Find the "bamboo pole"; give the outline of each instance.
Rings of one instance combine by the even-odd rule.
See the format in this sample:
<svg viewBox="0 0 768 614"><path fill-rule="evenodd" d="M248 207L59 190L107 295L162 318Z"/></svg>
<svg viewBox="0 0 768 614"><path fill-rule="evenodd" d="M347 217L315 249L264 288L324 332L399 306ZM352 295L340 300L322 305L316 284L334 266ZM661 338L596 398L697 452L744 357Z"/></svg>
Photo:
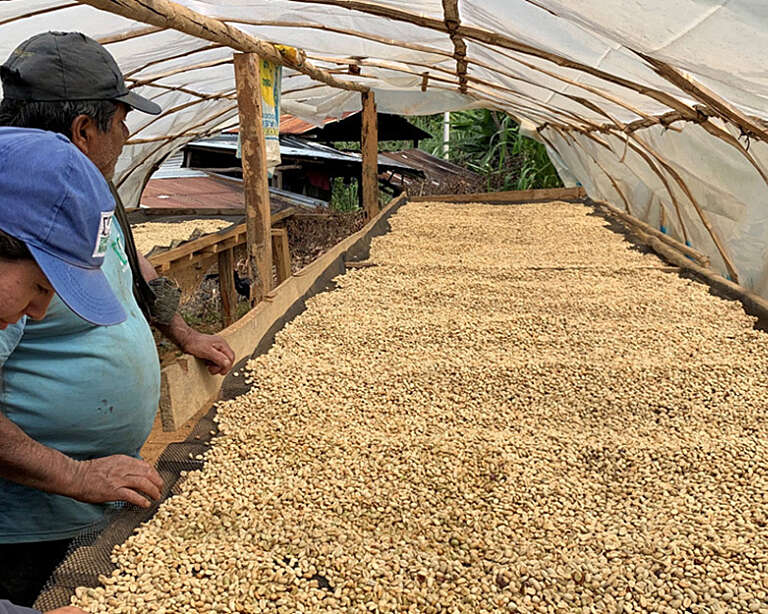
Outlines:
<svg viewBox="0 0 768 614"><path fill-rule="evenodd" d="M640 140L634 133L629 136L636 141L648 151L672 177L676 181L693 205L702 223L705 227L725 264L731 279L738 284L738 273L719 236L711 224L684 180L668 161L646 143Z"/></svg>
<svg viewBox="0 0 768 614"><path fill-rule="evenodd" d="M722 140L738 150L756 170L766 184L768 186L768 175L762 168L758 162L737 139L727 132L709 121L709 115L713 114L712 110L708 108L701 109L696 107L699 114L698 118L691 118L677 111L671 111L659 116L653 116L649 118L632 122L624 127L621 131L628 133L647 128L660 123L667 129L674 129L671 123L681 121L694 123L699 125L710 134ZM612 132L615 126L611 124L602 124L592 130L599 132Z"/></svg>
<svg viewBox="0 0 768 614"><path fill-rule="evenodd" d="M225 96L230 96L236 94L236 90L232 90L222 94L209 95L205 98L192 100L187 102L165 110L163 115L156 116L146 123L142 125L131 134L132 137L145 130L156 122L174 113L199 104L213 100L218 100ZM138 144L138 140L130 140L125 143L128 144Z"/></svg>
<svg viewBox="0 0 768 614"><path fill-rule="evenodd" d="M425 68L454 77L457 73L448 69L419 62L401 60L396 63L365 58L332 58L309 53L307 57L318 61L331 62L343 65L372 66L400 72L422 78L422 92L426 89L425 79L429 78L430 74L416 70L407 70L397 65L402 64ZM558 91L530 80L519 77L510 77L512 78L540 88L562 97L572 100L597 114L612 120L612 126L624 129L625 125L613 118L596 104L582 97ZM561 109L553 104L545 106L543 102L531 96L497 83L493 83L484 79L465 74L463 86L465 94L467 89L467 82L488 88L498 90L529 101L546 108ZM434 80L458 85L462 88L462 82L431 75Z"/></svg>
<svg viewBox="0 0 768 614"><path fill-rule="evenodd" d="M558 65L590 74L604 80L627 88L649 97L679 112L692 121L698 120L697 111L668 93L632 81L536 47L522 43L502 34L479 28L458 25L454 33L468 39L480 41L552 62ZM299 2L330 5L409 23L448 33L447 25L439 20L412 13L407 11L362 0L294 0ZM741 127L744 120L751 129L757 128L756 134L760 136L766 133L760 127L733 108L727 108L727 103L712 93L706 96L705 88L667 66L662 64L666 69L663 76L681 88L685 85L685 91L696 95L697 99L704 99L718 104L726 118L737 118L736 125ZM715 126L708 119L702 122L702 126L714 135L729 143L746 156L768 185L768 176L750 154L734 139Z"/></svg>
<svg viewBox="0 0 768 614"><path fill-rule="evenodd" d="M692 248L677 241L669 235L665 234L630 214L623 212L606 201L590 199L590 202L606 210L611 214L619 218L627 224L644 233L655 238L693 260L703 267L710 267L710 261L708 257L700 252Z"/></svg>
<svg viewBox="0 0 768 614"><path fill-rule="evenodd" d="M80 2L71 2L66 4L37 10L27 13L19 15L0 21L0 26L20 20L68 8L72 8L78 6Z"/></svg>
<svg viewBox="0 0 768 614"><path fill-rule="evenodd" d="M122 34L109 36L96 39L100 44L105 46L107 45L134 39L147 35L164 31L168 28L156 26L150 26L141 29L128 31Z"/></svg>
<svg viewBox="0 0 768 614"><path fill-rule="evenodd" d="M596 157L589 153L589 152L577 139L573 139L573 142L585 152L606 176L608 178L616 192L617 192L624 203L627 214L631 215L632 213L629 201L612 175L600 163Z"/></svg>
<svg viewBox="0 0 768 614"><path fill-rule="evenodd" d="M239 19L228 19L226 23L233 23L258 26L276 26L290 28L297 28L314 29L341 34L361 39L374 41L385 45L408 49L438 56L453 57L453 55L435 47L387 38L357 30L338 28L329 25L306 22L271 20ZM652 117L618 97L608 92L552 72L524 61L501 50L479 41L474 42L480 46L502 55L524 66L530 70L543 74L567 84L582 89L621 107L643 118L648 119ZM474 58L466 57L468 64L475 65L492 71L512 79L522 81L528 84L544 87L541 83L504 70L498 65L492 65ZM560 93L551 88L545 88L552 92ZM429 69L436 68L430 64Z"/></svg>
<svg viewBox="0 0 768 614"><path fill-rule="evenodd" d="M689 238L685 224L683 220L679 202L667 178L661 171L653 160L651 156L640 147L634 143L627 142L627 146L642 158L656 176L660 179L666 190L675 209L683 237L685 243L689 242ZM583 131L584 136L598 143L618 158L618 154L613 149L610 145L599 139L587 131ZM559 128L563 131L562 136L566 138L568 128ZM620 157L619 162L624 163ZM571 135L570 139L575 139Z"/></svg>
<svg viewBox="0 0 768 614"><path fill-rule="evenodd" d="M300 52L295 53L254 37L217 19L212 18L168 0L81 0L81 3L151 25L174 29L198 38L225 45L237 51L253 53L276 64L283 65L303 73L316 80L338 88L363 92L369 89L358 83L339 80L306 61Z"/></svg>
<svg viewBox="0 0 768 614"><path fill-rule="evenodd" d="M362 123L361 142L362 164L362 204L369 220L379 213L378 182L378 146L377 113L374 93L372 91L361 94L362 100Z"/></svg>
<svg viewBox="0 0 768 614"><path fill-rule="evenodd" d="M652 117L636 107L627 103L620 98L599 88L589 85L548 70L525 61L503 50L481 42L476 42L479 46L510 59L534 72L538 72L572 86L582 89L621 107L645 119L649 119ZM472 62L476 64L488 69L513 78L516 78L498 67L475 61Z"/></svg>
<svg viewBox="0 0 768 614"><path fill-rule="evenodd" d="M124 78L127 79L155 65L193 55L199 53L220 48L223 46L215 43L209 45L205 45L196 49L186 51L150 61L143 64L124 74Z"/></svg>
<svg viewBox="0 0 768 614"><path fill-rule="evenodd" d="M691 119L676 111L671 111L663 114L634 121L627 124L620 128L623 133L630 133L642 129L661 124L666 128L671 128L672 123L680 121L700 123L706 119L703 115L700 119ZM602 132L606 133L613 132L617 126L616 123L606 123L597 126L590 130L594 132Z"/></svg>
<svg viewBox="0 0 768 614"><path fill-rule="evenodd" d="M238 95L246 219L248 268L251 281L251 305L259 302L271 291L272 281L271 220L268 184L265 138L263 129L260 66L260 57L254 53L234 55L235 75Z"/></svg>
<svg viewBox="0 0 768 614"><path fill-rule="evenodd" d="M608 82L628 88L653 99L671 108L686 114L691 117L696 117L696 111L670 94L570 59L566 57L516 40L506 35L472 26L459 25L455 32L464 38L483 42L549 61L557 65L589 74ZM399 21L447 33L447 27L443 21L397 8L363 0L293 0L298 2L333 6Z"/></svg>
<svg viewBox="0 0 768 614"><path fill-rule="evenodd" d="M714 92L707 88L692 77L684 74L677 69L666 63L639 52L633 51L651 65L655 72L680 89L714 110L724 121L732 123L739 127L742 132L749 134L763 141L768 143L768 131Z"/></svg>
<svg viewBox="0 0 768 614"><path fill-rule="evenodd" d="M150 84L154 81L178 74L183 73L187 73L196 70L214 67L227 64L232 64L232 57L228 57L215 60L199 63L192 65L187 65L168 70L164 72L138 79L129 79L132 83L131 88L138 87Z"/></svg>

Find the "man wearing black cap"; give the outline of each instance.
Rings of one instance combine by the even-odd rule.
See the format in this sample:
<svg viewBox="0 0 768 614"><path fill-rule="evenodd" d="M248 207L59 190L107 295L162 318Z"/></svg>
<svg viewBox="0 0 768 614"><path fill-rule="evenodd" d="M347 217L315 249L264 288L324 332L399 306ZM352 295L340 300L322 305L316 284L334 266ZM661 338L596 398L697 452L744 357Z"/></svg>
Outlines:
<svg viewBox="0 0 768 614"><path fill-rule="evenodd" d="M103 271L128 316L122 324L97 328L76 315L60 300L54 297L47 316L37 323L27 319L0 331L0 356L4 359L0 392L0 440L10 420L33 440L50 448L68 450L68 456L80 461L77 472L61 467L44 466L38 455L18 455L0 444L0 465L13 466L17 473L0 480L0 597L29 606L74 536L100 523L106 502L118 499L149 504L127 484L130 472L106 461L116 455L137 456L151 429L159 399L159 363L153 337L141 308L152 314L154 294L144 281L157 277L153 267L133 249L130 228L119 203L115 211L119 224L113 224L107 241ZM161 107L127 89L116 62L103 46L82 34L49 32L32 37L20 45L0 68L4 96L0 106L0 125L46 129L66 135L110 181L128 133L123 120L131 108L156 115ZM222 338L192 331L176 313L170 321L157 326L183 350L208 362L211 373L226 373L233 363L233 352ZM47 472L49 480L46 492L25 485Z"/></svg>

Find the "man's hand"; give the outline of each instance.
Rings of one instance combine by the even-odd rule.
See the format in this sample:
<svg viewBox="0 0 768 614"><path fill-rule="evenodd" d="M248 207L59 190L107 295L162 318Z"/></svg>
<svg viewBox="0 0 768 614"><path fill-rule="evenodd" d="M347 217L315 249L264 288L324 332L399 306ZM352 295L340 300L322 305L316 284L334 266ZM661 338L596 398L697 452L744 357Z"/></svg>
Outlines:
<svg viewBox="0 0 768 614"><path fill-rule="evenodd" d="M88 614L83 610L74 606L67 606L59 608L53 610L48 611L44 614Z"/></svg>
<svg viewBox="0 0 768 614"><path fill-rule="evenodd" d="M235 355L228 343L221 336L203 334L193 330L192 329L179 346L184 352L192 355L206 362L208 370L212 374L216 374L225 375L233 366Z"/></svg>
<svg viewBox="0 0 768 614"><path fill-rule="evenodd" d="M160 498L163 485L163 480L156 470L143 460L123 455L114 455L86 461L77 462L70 486L65 494L80 501L91 503L103 503L113 501L124 501L145 508L151 504L148 499L155 500Z"/></svg>

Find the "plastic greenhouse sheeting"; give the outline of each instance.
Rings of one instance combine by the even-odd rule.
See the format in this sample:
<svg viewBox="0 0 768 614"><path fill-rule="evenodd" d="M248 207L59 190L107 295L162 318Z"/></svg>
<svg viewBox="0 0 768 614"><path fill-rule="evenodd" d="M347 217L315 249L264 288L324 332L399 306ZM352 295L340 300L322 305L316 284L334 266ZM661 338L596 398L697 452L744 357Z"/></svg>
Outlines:
<svg viewBox="0 0 768 614"><path fill-rule="evenodd" d="M370 1L275 0L201 1L185 0L177 3L265 41L299 47L315 66L373 89L380 112L410 115L484 107L505 111L520 121L525 133L544 143L566 184L581 183L592 198L607 200L707 254L718 272L729 274L728 258L741 284L768 297L768 268L765 253L768 242L768 131L761 121L768 119L768 76L763 57L768 44L768 4L758 0L576 0L458 0L459 28L451 39L444 9L451 1ZM43 30L79 30L105 43L136 90L159 103L165 112L158 118L132 112L127 119L132 136L118 164L116 180L127 203L136 203L149 173L169 154L191 140L238 123L231 49L169 28L155 27L69 0L6 0L0 3L0 56L5 57L24 39ZM286 67L282 79L282 110L313 122L361 108L359 92L333 88ZM360 65L360 75L349 74L350 63ZM427 88L422 92L423 74L428 73Z"/></svg>

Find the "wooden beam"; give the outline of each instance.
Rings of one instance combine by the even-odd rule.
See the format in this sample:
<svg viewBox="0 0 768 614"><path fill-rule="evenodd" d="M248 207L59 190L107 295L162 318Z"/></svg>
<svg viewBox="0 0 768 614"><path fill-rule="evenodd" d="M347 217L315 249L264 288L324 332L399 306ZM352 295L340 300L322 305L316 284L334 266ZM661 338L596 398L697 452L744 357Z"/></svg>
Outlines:
<svg viewBox="0 0 768 614"><path fill-rule="evenodd" d="M489 193L453 194L418 196L409 198L409 202L441 202L464 203L497 203L508 204L555 200L570 201L581 201L587 196L585 190L581 187L574 188L560 188L506 191Z"/></svg>
<svg viewBox="0 0 768 614"><path fill-rule="evenodd" d="M277 276L277 285L280 284L292 275L290 251L288 237L288 231L284 228L273 228L271 233L273 261L275 265Z"/></svg>
<svg viewBox="0 0 768 614"><path fill-rule="evenodd" d="M458 33L459 26L461 25L458 4L458 0L442 0L444 18L444 22L449 34L454 47L454 57L456 61L456 74L459 80L459 91L465 95L467 92L467 49L466 44Z"/></svg>
<svg viewBox="0 0 768 614"><path fill-rule="evenodd" d="M660 115L654 116L649 116L626 124L619 129L623 132L629 133L660 124L668 129L672 128L672 124L679 121L701 123L707 121L707 114L701 113L697 118L691 118L677 111L671 111ZM593 128L585 129L585 131L605 133L610 133L615 131L617 127L615 121L594 126ZM546 128L546 125L542 125L539 130Z"/></svg>
<svg viewBox="0 0 768 614"><path fill-rule="evenodd" d="M307 75L313 79L338 88L363 92L369 89L359 83L343 81L332 76L325 71L316 67L306 60L301 52L293 48L276 45L259 39L221 21L190 9L180 4L166 0L81 0L81 3L131 19L160 27L171 28L195 37L224 45L238 51L255 54L274 63L286 66Z"/></svg>
<svg viewBox="0 0 768 614"><path fill-rule="evenodd" d="M429 73L428 71L427 71L422 73L421 91L426 93L428 85Z"/></svg>
<svg viewBox="0 0 768 614"><path fill-rule="evenodd" d="M223 233L217 233L205 236L197 240L186 243L176 248L149 256L148 259L158 272L175 279L176 272L186 270L191 266L199 268L200 263L207 263L211 256L216 256L224 251L237 248L246 245L245 231L245 223ZM280 242L285 229L281 228L271 228L271 248L274 254L275 248L275 241ZM290 270L290 266L286 270Z"/></svg>
<svg viewBox="0 0 768 614"><path fill-rule="evenodd" d="M270 209L265 141L262 119L262 107L260 65L261 59L258 55L251 53L234 55L235 74L238 98L246 217L248 270L251 281L251 301L252 305L261 301L272 288L272 256L270 242Z"/></svg>
<svg viewBox="0 0 768 614"><path fill-rule="evenodd" d="M234 260L233 249L231 248L219 252L218 259L219 284L221 300L221 311L223 323L225 327L231 325L235 320L237 301L237 295L234 283Z"/></svg>
<svg viewBox="0 0 768 614"><path fill-rule="evenodd" d="M361 94L362 102L362 126L361 141L362 163L362 195L363 207L367 214L368 219L372 219L379 212L378 183L378 148L377 115L374 93L372 91Z"/></svg>

